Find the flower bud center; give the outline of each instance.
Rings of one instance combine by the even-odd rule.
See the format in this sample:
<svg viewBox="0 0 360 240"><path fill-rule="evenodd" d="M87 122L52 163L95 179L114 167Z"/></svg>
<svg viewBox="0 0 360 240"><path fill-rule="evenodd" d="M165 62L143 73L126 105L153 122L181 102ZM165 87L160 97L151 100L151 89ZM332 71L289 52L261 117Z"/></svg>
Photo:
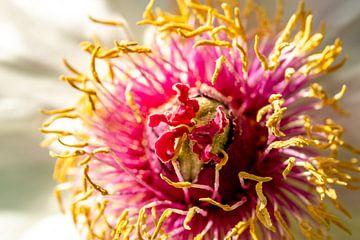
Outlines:
<svg viewBox="0 0 360 240"><path fill-rule="evenodd" d="M228 123L225 127L222 131L214 129L210 129L210 127L205 127L206 129L196 136L194 140L187 138L182 145L178 157L181 173L186 181L190 181L196 179L197 176L204 164L212 160L217 161L221 158L221 151L225 146L228 140L230 128ZM215 119L218 112L217 110L219 106L225 115L226 120L228 119L227 112L219 102L205 97L196 97L200 107L193 121L195 122L194 129L198 129L208 125ZM203 152L197 150L197 153L194 152L194 146L196 152L196 147L199 143L206 146Z"/></svg>
<svg viewBox="0 0 360 240"><path fill-rule="evenodd" d="M196 96L192 98L189 97L189 87L182 84L176 84L174 87L178 90L177 101L166 109L164 113L156 113L149 116L149 125L159 136L154 144L154 149L157 156L163 163L171 161L178 161L183 178L187 181L192 181L196 179L203 166L211 161L218 163L222 158L222 151L228 142L230 130L229 112L223 104L218 101L205 96Z"/></svg>

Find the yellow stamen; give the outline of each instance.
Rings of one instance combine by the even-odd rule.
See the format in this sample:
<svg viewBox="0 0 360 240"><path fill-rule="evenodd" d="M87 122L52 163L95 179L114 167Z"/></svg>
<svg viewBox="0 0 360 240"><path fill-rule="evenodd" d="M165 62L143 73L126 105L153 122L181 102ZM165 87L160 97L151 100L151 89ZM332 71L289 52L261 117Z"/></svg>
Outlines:
<svg viewBox="0 0 360 240"><path fill-rule="evenodd" d="M91 153L92 155L101 154L107 154L111 153L111 149L107 147L101 147L94 149Z"/></svg>
<svg viewBox="0 0 360 240"><path fill-rule="evenodd" d="M269 145L269 149L275 148L277 149L281 148L296 147L304 147L308 145L311 142L302 136L296 136L289 139L282 141L277 141L273 142Z"/></svg>
<svg viewBox="0 0 360 240"><path fill-rule="evenodd" d="M278 67L280 63L280 57L283 49L289 46L290 44L286 42L282 42L276 47L271 55L271 61L269 67L269 69L273 70L274 69Z"/></svg>
<svg viewBox="0 0 360 240"><path fill-rule="evenodd" d="M54 158L69 158L74 157L81 156L86 154L86 151L79 149L73 152L69 153L62 153L58 154L52 151L49 151L49 155Z"/></svg>
<svg viewBox="0 0 360 240"><path fill-rule="evenodd" d="M121 235L122 233L126 228L127 224L127 220L129 213L129 209L124 209L119 218L118 222L115 228L115 231L113 237L114 240L120 240Z"/></svg>
<svg viewBox="0 0 360 240"><path fill-rule="evenodd" d="M262 183L261 181L257 183L255 187L256 192L259 199L259 211L261 211L265 208L267 204L267 200L264 194L263 195L262 187Z"/></svg>
<svg viewBox="0 0 360 240"><path fill-rule="evenodd" d="M220 151L223 155L223 157L219 163L218 164L217 163L215 167L217 171L220 171L221 170L223 166L225 166L229 158L228 154L222 149Z"/></svg>
<svg viewBox="0 0 360 240"><path fill-rule="evenodd" d="M293 240L294 238L293 234L285 220L283 218L279 210L275 209L274 212L274 216L278 223L279 223L281 227L285 232L288 239Z"/></svg>
<svg viewBox="0 0 360 240"><path fill-rule="evenodd" d="M211 81L212 85L215 85L216 82L220 72L221 68L225 61L225 57L224 56L220 56L216 61L214 73L213 73Z"/></svg>
<svg viewBox="0 0 360 240"><path fill-rule="evenodd" d="M288 163L286 167L282 173L284 179L286 179L288 174L290 173L295 164L295 159L294 157L290 157L287 161L288 161Z"/></svg>
<svg viewBox="0 0 360 240"><path fill-rule="evenodd" d="M142 122L142 118L139 107L136 103L134 97L134 96L131 90L132 86L132 84L128 84L125 90L125 97L127 105L129 106L134 113L134 116L137 122L140 123Z"/></svg>
<svg viewBox="0 0 360 240"><path fill-rule="evenodd" d="M91 64L90 64L92 75L94 79L97 83L101 83L101 81L97 72L96 69L95 61L98 53L100 49L100 46L96 46L92 52L91 57Z"/></svg>
<svg viewBox="0 0 360 240"><path fill-rule="evenodd" d="M80 72L70 64L67 60L67 59L64 58L63 61L63 63L67 69L76 75L80 76L82 75L84 75Z"/></svg>
<svg viewBox="0 0 360 240"><path fill-rule="evenodd" d="M285 134L279 129L279 125L284 114L287 108L281 106L284 104L285 100L283 99L281 94L272 94L269 98L269 102L270 104L263 107L258 111L256 119L259 123L263 117L266 113L273 111L273 112L268 118L266 122L266 126L269 130L271 132L276 136L279 137L285 136Z"/></svg>
<svg viewBox="0 0 360 240"><path fill-rule="evenodd" d="M91 179L88 174L89 170L89 166L87 165L85 165L84 170L84 175L87 180L94 188L95 189L101 193L103 195L108 195L109 193L108 191L99 185L94 183Z"/></svg>
<svg viewBox="0 0 360 240"><path fill-rule="evenodd" d="M230 240L234 238L232 237L240 237L245 230L249 227L249 222L241 221L239 222L238 222L232 230L225 236L225 240Z"/></svg>
<svg viewBox="0 0 360 240"><path fill-rule="evenodd" d="M177 31L187 31L191 32L195 30L190 26L186 24L182 23L178 23L174 22L175 23L170 22L170 23L165 24L161 27L159 28L159 32L170 31L168 30L173 30L173 29Z"/></svg>
<svg viewBox="0 0 360 240"><path fill-rule="evenodd" d="M55 130L43 128L41 128L39 129L41 133L50 134L57 134L61 136L68 136L73 135L73 133L61 130Z"/></svg>
<svg viewBox="0 0 360 240"><path fill-rule="evenodd" d="M285 73L285 78L286 80L290 80L291 78L294 74L295 73L295 69L293 68L286 68Z"/></svg>
<svg viewBox="0 0 360 240"><path fill-rule="evenodd" d="M272 180L272 178L270 177L263 177L257 176L253 174L248 173L246 172L242 171L238 173L239 177L239 178L243 179L254 180L252 181L263 182L268 182Z"/></svg>
<svg viewBox="0 0 360 240"><path fill-rule="evenodd" d="M247 39L246 32L242 24L240 14L240 10L237 6L236 8L234 8L235 21L235 25L237 29L236 29L243 41L246 41Z"/></svg>
<svg viewBox="0 0 360 240"><path fill-rule="evenodd" d="M88 16L88 17L92 22L101 24L113 26L120 27L124 26L124 23L122 22L110 20L102 20L95 18L91 16Z"/></svg>
<svg viewBox="0 0 360 240"><path fill-rule="evenodd" d="M81 148L88 146L89 144L88 142L76 143L71 143L73 144L65 143L59 136L58 138L58 142L64 146L68 147Z"/></svg>
<svg viewBox="0 0 360 240"><path fill-rule="evenodd" d="M188 225L190 221L191 221L195 214L200 213L202 210L200 208L196 207L193 207L189 209L186 216L184 221L183 224L184 229L189 230L191 230L191 227Z"/></svg>
<svg viewBox="0 0 360 240"><path fill-rule="evenodd" d="M259 122L260 122L265 115L270 111L271 111L272 108L271 105L267 105L263 107L258 111L256 118L256 121Z"/></svg>
<svg viewBox="0 0 360 240"><path fill-rule="evenodd" d="M234 34L232 30L228 28L226 27L228 26L222 25L221 26L215 27L215 28L211 30L211 34L210 34L212 39L215 40L217 40L216 36L219 32L223 31L224 32L230 36L234 36Z"/></svg>
<svg viewBox="0 0 360 240"><path fill-rule="evenodd" d="M207 202L211 204L220 208L225 211L232 211L239 207L240 206L245 202L242 200L236 203L231 206L230 206L227 204L222 204L210 198L200 198L199 201Z"/></svg>
<svg viewBox="0 0 360 240"><path fill-rule="evenodd" d="M146 19L154 20L155 18L152 11L153 6L154 8L155 0L150 0L143 14L143 18Z"/></svg>
<svg viewBox="0 0 360 240"><path fill-rule="evenodd" d="M190 188L192 184L191 182L174 182L169 179L162 174L160 174L161 179L162 179L168 184L176 188Z"/></svg>
<svg viewBox="0 0 360 240"><path fill-rule="evenodd" d="M331 72L337 71L339 69L346 63L349 58L347 55L338 63L339 64L333 65L327 68L326 72L330 73Z"/></svg>
<svg viewBox="0 0 360 240"><path fill-rule="evenodd" d="M289 20L286 26L281 34L277 40L275 44L275 48L273 49L277 49L282 43L290 41L289 40L289 38L292 32L296 25L297 21L298 18L296 14L293 14Z"/></svg>
<svg viewBox="0 0 360 240"><path fill-rule="evenodd" d="M226 41L214 40L208 40L204 39L206 40L201 40L197 41L194 45L194 47L205 46L205 45L208 46L226 47L231 47L231 43Z"/></svg>
<svg viewBox="0 0 360 240"><path fill-rule="evenodd" d="M240 52L241 61L242 63L242 68L243 74L245 78L246 79L248 75L248 57L247 53L243 47L237 42L235 40L235 45Z"/></svg>
<svg viewBox="0 0 360 240"><path fill-rule="evenodd" d="M257 35L255 36L254 49L255 53L262 66L262 67L265 71L269 69L269 67L267 59L260 51L259 48L259 36Z"/></svg>
<svg viewBox="0 0 360 240"><path fill-rule="evenodd" d="M203 230L198 234L194 237L194 240L202 240L203 238L211 228L213 224L213 222L211 221L209 221Z"/></svg>
<svg viewBox="0 0 360 240"><path fill-rule="evenodd" d="M96 91L92 89L90 89L82 88L76 85L72 79L72 78L67 77L63 76L60 76L60 79L67 82L68 83L74 88L80 91L90 95L96 95Z"/></svg>
<svg viewBox="0 0 360 240"><path fill-rule="evenodd" d="M75 110L75 108L73 107L70 107L61 109L48 110L42 109L41 112L42 114L49 115L61 114L71 112Z"/></svg>
<svg viewBox="0 0 360 240"><path fill-rule="evenodd" d="M266 207L261 210L258 208L260 207L259 203L256 207L256 215L259 220L264 226L265 227L270 230L274 232L276 231L276 230L272 223L270 215Z"/></svg>
<svg viewBox="0 0 360 240"><path fill-rule="evenodd" d="M56 121L56 120L65 118L74 119L79 118L79 115L75 113L63 113L52 117L47 121L43 123L43 127L48 127Z"/></svg>
<svg viewBox="0 0 360 240"><path fill-rule="evenodd" d="M256 229L256 220L255 218L251 218L250 220L249 218L249 228L250 236L251 236L253 240L257 240L259 239Z"/></svg>
<svg viewBox="0 0 360 240"><path fill-rule="evenodd" d="M80 166L83 166L89 163L89 162L92 158L92 155L90 154L84 158L80 163Z"/></svg>
<svg viewBox="0 0 360 240"><path fill-rule="evenodd" d="M151 237L151 240L155 240L163 224L173 213L177 213L183 215L184 213L185 212L181 210L168 208L162 214L159 219L155 229L154 232Z"/></svg>
<svg viewBox="0 0 360 240"><path fill-rule="evenodd" d="M198 28L192 31L188 31L178 30L178 32L182 37L187 38L191 38L212 30L213 28L212 26L208 26L204 25L206 26L201 26Z"/></svg>
<svg viewBox="0 0 360 240"><path fill-rule="evenodd" d="M97 215L95 216L90 225L92 226L89 228L93 229L96 223L101 217L104 213L106 207L108 203L108 202L109 201L105 200L99 204L98 205L99 211Z"/></svg>

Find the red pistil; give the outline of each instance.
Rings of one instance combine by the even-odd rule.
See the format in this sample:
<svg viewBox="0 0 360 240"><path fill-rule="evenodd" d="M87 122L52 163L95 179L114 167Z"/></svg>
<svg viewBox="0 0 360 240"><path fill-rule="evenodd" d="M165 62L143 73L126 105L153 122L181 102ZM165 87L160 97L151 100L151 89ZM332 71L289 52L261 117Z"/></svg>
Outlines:
<svg viewBox="0 0 360 240"><path fill-rule="evenodd" d="M173 86L173 90L177 90L177 98L180 104L177 110L173 113L167 112L163 114L153 114L149 116L149 126L154 127L159 126L160 122L164 122L171 126L177 126L181 124L184 124L189 126L193 126L195 124L191 121L196 115L199 110L199 105L197 100L193 99L189 99L189 91L190 89L188 85L178 83Z"/></svg>
<svg viewBox="0 0 360 240"><path fill-rule="evenodd" d="M216 134L224 133L224 130L229 123L228 118L227 120L226 115L222 110L222 106L218 106L216 110L216 114L215 118L205 125L193 129L190 135L190 139L196 142L193 148L193 151L198 154L200 159L205 162L212 160L218 162L222 159L215 154L211 152L212 148L213 141Z"/></svg>
<svg viewBox="0 0 360 240"><path fill-rule="evenodd" d="M175 142L176 138L178 138L182 137L184 133L188 134L189 132L186 126L181 126L168 131L162 134L158 139L155 144L155 152L159 158L162 162L167 162L171 160L175 155Z"/></svg>
<svg viewBox="0 0 360 240"><path fill-rule="evenodd" d="M162 122L177 128L170 129L161 135L155 143L155 151L157 155L162 162L169 162L175 155L175 144L176 139L181 137L185 134L187 134L190 140L194 141L193 151L199 156L200 160L207 162L211 160L218 162L222 159L212 152L212 146L214 141L215 135L223 133L225 128L229 123L225 113L222 110L222 106L218 106L216 110L216 115L214 119L210 121L205 125L192 128L191 133L186 126L194 127L193 119L200 108L198 101L195 99L189 99L189 86L179 83L174 85L173 89L177 90L177 99L180 105L174 112L168 112L160 114L154 114L150 115L148 125L151 127L157 127Z"/></svg>

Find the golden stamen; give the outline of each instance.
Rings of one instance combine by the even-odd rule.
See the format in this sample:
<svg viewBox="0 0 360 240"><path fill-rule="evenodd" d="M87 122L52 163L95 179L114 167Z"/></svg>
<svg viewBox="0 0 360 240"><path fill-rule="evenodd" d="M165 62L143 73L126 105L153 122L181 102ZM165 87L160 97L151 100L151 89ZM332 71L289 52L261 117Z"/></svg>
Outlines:
<svg viewBox="0 0 360 240"><path fill-rule="evenodd" d="M91 58L91 65L90 63L91 71L92 75L94 79L97 83L101 83L101 81L97 72L96 69L95 61L98 53L100 49L100 46L95 46L94 50L92 51Z"/></svg>
<svg viewBox="0 0 360 240"><path fill-rule="evenodd" d="M108 200L105 200L98 205L99 209L99 211L97 215L95 216L90 225L91 225L91 229L93 229L96 223L101 217L104 213L104 211L108 203Z"/></svg>
<svg viewBox="0 0 360 240"><path fill-rule="evenodd" d="M70 143L66 143L60 138L62 137L58 137L57 139L59 143L63 145L64 146L68 147L81 148L88 146L89 144L88 142L78 143L68 144Z"/></svg>
<svg viewBox="0 0 360 240"><path fill-rule="evenodd" d="M269 69L269 67L267 59L260 51L259 48L259 36L257 35L255 35L254 50L256 55L262 66L262 67L265 71Z"/></svg>
<svg viewBox="0 0 360 240"><path fill-rule="evenodd" d="M290 173L295 164L295 159L294 157L290 157L287 161L288 161L288 163L286 167L282 173L284 179L286 179L288 174Z"/></svg>
<svg viewBox="0 0 360 240"><path fill-rule="evenodd" d="M254 180L252 181L263 182L268 182L272 180L272 178L270 177L263 177L257 176L253 174L248 173L246 172L242 171L238 173L239 177L239 178L243 179Z"/></svg>
<svg viewBox="0 0 360 240"><path fill-rule="evenodd" d="M235 45L240 52L240 54L242 65L242 69L245 80L246 79L248 75L248 55L244 48L237 42L235 40Z"/></svg>
<svg viewBox="0 0 360 240"><path fill-rule="evenodd" d="M48 110L43 109L42 108L41 113L47 115L52 115L66 113L74 111L77 108L72 107L69 107L67 108L60 109Z"/></svg>
<svg viewBox="0 0 360 240"><path fill-rule="evenodd" d="M161 179L162 179L168 184L176 188L190 188L192 184L191 182L174 182L169 179L162 174L160 174Z"/></svg>
<svg viewBox="0 0 360 240"><path fill-rule="evenodd" d="M294 238L293 234L290 229L288 225L284 219L283 218L279 210L277 209L275 209L274 212L274 216L277 221L280 225L282 229L286 232L287 239L293 240Z"/></svg>
<svg viewBox="0 0 360 240"><path fill-rule="evenodd" d="M108 191L99 185L94 183L91 179L88 174L89 170L89 166L87 165L85 165L84 170L84 175L87 180L94 188L95 189L101 193L103 195L108 195L109 193Z"/></svg>
<svg viewBox="0 0 360 240"><path fill-rule="evenodd" d="M294 75L295 71L295 69L293 68L286 68L285 73L285 78L286 80L290 80L290 78Z"/></svg>
<svg viewBox="0 0 360 240"><path fill-rule="evenodd" d="M197 207L193 207L189 209L187 213L184 221L183 224L184 229L189 230L191 230L191 227L188 225L190 221L191 221L195 214L200 213L203 211L203 210Z"/></svg>
<svg viewBox="0 0 360 240"><path fill-rule="evenodd" d="M88 16L88 17L92 22L101 24L113 26L120 27L124 26L124 23L122 22L110 20L102 20L95 18L91 16Z"/></svg>
<svg viewBox="0 0 360 240"><path fill-rule="evenodd" d="M52 117L47 121L42 124L44 128L45 127L48 127L56 121L56 120L65 118L74 119L79 118L79 115L75 113L63 113Z"/></svg>
<svg viewBox="0 0 360 240"><path fill-rule="evenodd" d="M232 211L241 206L244 202L244 200L239 201L232 205L231 206L227 204L222 204L210 198L200 198L199 201L207 202L211 204L220 208L225 211Z"/></svg>
<svg viewBox="0 0 360 240"><path fill-rule="evenodd" d="M154 232L151 237L151 240L155 240L163 224L166 220L167 219L174 213L176 213L182 215L184 214L184 211L181 210L168 208L162 214L159 219L155 229Z"/></svg>
<svg viewBox="0 0 360 240"><path fill-rule="evenodd" d="M237 29L237 31L242 39L242 40L246 42L247 39L246 32L242 24L240 14L240 10L237 6L236 8L234 8L235 21L235 25Z"/></svg>
<svg viewBox="0 0 360 240"><path fill-rule="evenodd" d="M129 106L134 113L134 116L137 122L140 123L142 122L142 118L141 113L139 107L136 103L134 97L134 96L131 90L132 86L132 84L128 84L125 90L125 97L127 105Z"/></svg>
<svg viewBox="0 0 360 240"><path fill-rule="evenodd" d="M215 85L216 82L218 77L221 70L221 68L225 61L225 57L223 56L221 56L216 60L215 69L213 73L211 81L212 85Z"/></svg>
<svg viewBox="0 0 360 240"><path fill-rule="evenodd" d="M206 46L204 45L209 46L226 47L231 47L231 43L226 41L214 40L208 40L204 39L206 40L200 40L195 43L193 47Z"/></svg>
<svg viewBox="0 0 360 240"><path fill-rule="evenodd" d="M275 148L277 149L281 148L296 147L304 147L308 145L309 145L310 141L302 136L296 136L289 139L282 141L275 141L273 142L269 145L269 149Z"/></svg>
<svg viewBox="0 0 360 240"><path fill-rule="evenodd" d="M241 221L240 222L239 221L225 237L225 240L230 240L234 238L232 237L240 237L245 231L249 226L249 222Z"/></svg>

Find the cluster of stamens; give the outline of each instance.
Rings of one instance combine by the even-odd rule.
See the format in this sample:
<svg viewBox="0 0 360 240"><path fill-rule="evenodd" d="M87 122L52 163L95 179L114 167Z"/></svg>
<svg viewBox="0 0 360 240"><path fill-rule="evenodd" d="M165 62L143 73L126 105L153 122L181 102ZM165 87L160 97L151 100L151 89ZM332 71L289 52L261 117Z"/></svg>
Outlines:
<svg viewBox="0 0 360 240"><path fill-rule="evenodd" d="M76 107L53 110L43 110L44 114L52 116L42 126L41 131L50 136L43 145L60 145L60 153L50 152L57 160L54 176L60 183L54 192L64 212L62 191L71 192L70 209L75 225L90 239L166 239L170 238L219 239L294 239L289 222L292 217L296 220L303 235L310 239L325 239L331 223L350 233L336 216L330 213L323 202L328 198L337 209L349 217L349 212L341 205L335 190L336 185L356 190L354 173L360 172L356 159L342 160L339 151L343 148L359 155L360 150L343 140L344 128L329 118L320 123L315 122L314 112L328 106L340 113L346 113L338 103L345 93L346 85L332 97L317 83L307 84L319 75L337 70L345 63L347 58L335 63L342 50L341 41L337 39L321 51L314 53L323 40L324 30L313 33L311 12L305 11L303 1L280 32L283 10L282 1L279 2L275 19L271 20L264 9L253 1L248 1L241 9L237 1L223 1L220 7L194 0L177 0L179 14L171 14L161 10L153 11L155 0L150 1L139 24L151 24L157 29L152 47L146 47L132 41L114 41L114 46L108 49L98 41L81 43L81 48L90 54L90 74L84 73L64 61L72 76L60 76L62 80L83 94ZM122 23L89 18L94 22L124 28ZM97 61L103 61L109 70L103 76L97 69ZM246 28L253 14L257 20L258 28ZM60 130L56 122L71 122L72 128Z"/></svg>

